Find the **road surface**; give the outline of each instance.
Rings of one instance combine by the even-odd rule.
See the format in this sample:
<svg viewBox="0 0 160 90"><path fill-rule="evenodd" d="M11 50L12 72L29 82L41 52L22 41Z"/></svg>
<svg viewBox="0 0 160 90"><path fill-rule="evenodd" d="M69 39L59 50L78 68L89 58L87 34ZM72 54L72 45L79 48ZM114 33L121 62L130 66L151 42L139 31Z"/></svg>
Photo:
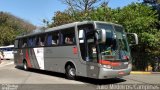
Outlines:
<svg viewBox="0 0 160 90"><path fill-rule="evenodd" d="M140 87L142 88L147 86L149 89L145 89L148 90L154 89L156 90L160 90L160 74L141 75L132 75L126 76L120 79L119 78L115 79L96 80L82 77L80 77L76 80L70 80L66 79L64 74L46 71L39 70L35 70L33 69L29 71L24 71L21 67L17 67L14 65L12 60L7 60L9 61L1 61L4 63L0 64L0 90L52 90L50 89L57 90L72 90L93 89L91 90L98 89L108 89L109 84L110 85L115 85L115 89L111 86L110 88L111 90L120 88L121 89L130 88L128 89L137 88L135 87L139 88L138 86L132 86L135 85L144 85ZM116 85L122 85L126 87L119 86L118 88ZM148 87L149 85L153 85L150 87ZM138 89L140 90L142 89Z"/></svg>

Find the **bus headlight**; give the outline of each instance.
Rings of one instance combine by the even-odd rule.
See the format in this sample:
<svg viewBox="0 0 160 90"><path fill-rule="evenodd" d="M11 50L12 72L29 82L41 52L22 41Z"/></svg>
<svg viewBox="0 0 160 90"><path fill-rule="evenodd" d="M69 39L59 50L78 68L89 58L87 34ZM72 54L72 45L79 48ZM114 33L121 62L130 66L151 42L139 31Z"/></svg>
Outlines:
<svg viewBox="0 0 160 90"><path fill-rule="evenodd" d="M110 65L103 65L104 68L111 69L113 67Z"/></svg>

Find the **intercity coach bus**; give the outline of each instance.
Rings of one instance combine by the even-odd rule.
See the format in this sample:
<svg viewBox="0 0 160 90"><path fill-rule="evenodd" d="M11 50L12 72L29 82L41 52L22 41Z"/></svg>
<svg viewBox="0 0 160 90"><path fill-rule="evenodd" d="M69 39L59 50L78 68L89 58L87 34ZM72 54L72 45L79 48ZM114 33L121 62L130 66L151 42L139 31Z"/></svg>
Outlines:
<svg viewBox="0 0 160 90"><path fill-rule="evenodd" d="M15 65L22 66L26 71L30 68L38 69L57 72L64 73L65 73L68 78L71 79L75 79L76 76L80 76L98 79L114 78L121 77L127 75L129 75L132 69L132 64L129 46L127 39L127 35L124 31L123 27L120 25L107 22L97 21L84 21L82 22L76 22L63 25L47 29L40 32L31 33L27 35L19 36L15 39ZM137 34L133 33L132 32L133 39L136 45L138 43L138 39Z"/></svg>

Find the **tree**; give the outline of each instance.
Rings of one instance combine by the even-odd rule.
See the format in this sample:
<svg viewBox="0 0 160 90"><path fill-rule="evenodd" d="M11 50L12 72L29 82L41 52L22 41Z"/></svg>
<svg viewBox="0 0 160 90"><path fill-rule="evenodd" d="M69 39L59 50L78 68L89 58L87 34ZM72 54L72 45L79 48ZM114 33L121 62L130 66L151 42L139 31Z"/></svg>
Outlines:
<svg viewBox="0 0 160 90"><path fill-rule="evenodd" d="M145 70L149 63L150 64L154 63L153 60L154 57L159 56L160 56L160 42L159 44L160 40L160 30L156 29L159 24L158 16L156 11L150 6L146 4L140 3L133 3L129 5L122 8L113 9L109 8L106 4L103 4L97 8L90 10L88 13L81 11L82 12L78 11L74 12L74 16L73 13L69 13L65 11L63 12L59 12L55 14L54 21L52 24L60 25L71 22L85 20L84 18L89 17L90 17L91 20L104 21L111 22L123 25L125 29L126 32L131 33L137 33L139 38L139 45L131 47L132 55L133 59L133 63L136 68L136 70Z"/></svg>
<svg viewBox="0 0 160 90"><path fill-rule="evenodd" d="M96 17L95 17L97 13L99 15L100 13L99 12L103 11L102 13L106 13L107 9L110 9L107 6L109 0L104 1L100 0L60 0L65 4L70 8L68 8L64 11L63 12L59 11L55 12L53 19L52 17L53 22L52 23L47 25L49 27L57 26L60 25L69 23L77 21L90 20L90 19L95 20L96 20ZM100 4L103 6L101 7L95 8L94 8L96 4L98 6L98 3L102 3ZM105 11L104 11L100 9L103 9L101 8L104 7L105 7L105 10Z"/></svg>
<svg viewBox="0 0 160 90"><path fill-rule="evenodd" d="M68 12L64 12L58 11L56 12L55 13L53 19L52 17L53 22L47 26L49 27L58 26L64 24L70 23L74 21L75 21L72 15L71 16Z"/></svg>
<svg viewBox="0 0 160 90"><path fill-rule="evenodd" d="M23 20L8 13L2 12L0 12L0 34L1 32L0 37L0 45L6 45L13 44L14 40L16 36L21 34L24 33L30 32L35 29L35 26Z"/></svg>
<svg viewBox="0 0 160 90"><path fill-rule="evenodd" d="M76 11L82 11L87 12L92 10L97 3L101 3L103 1L101 0L60 0L69 7L73 12Z"/></svg>
<svg viewBox="0 0 160 90"><path fill-rule="evenodd" d="M154 4L158 2L158 0L143 0L144 3L147 3Z"/></svg>
<svg viewBox="0 0 160 90"><path fill-rule="evenodd" d="M91 11L89 15L89 17L92 19L90 20L101 21L105 21L112 22L112 12L111 8L110 8L106 5L102 4L101 6L96 9Z"/></svg>
<svg viewBox="0 0 160 90"><path fill-rule="evenodd" d="M139 38L139 45L132 48L133 52L132 53L134 61L133 61L136 68L140 70L145 70L145 69L148 65L148 64L153 62L152 59L156 56L160 55L159 49L160 45L158 42L160 42L159 35L158 35L160 32L157 28L157 24L159 23L158 18L157 12L154 10L149 6L145 4L137 3L133 3L121 9L117 9L113 10L113 20L112 22L118 23L123 25L126 31L126 32L137 33Z"/></svg>

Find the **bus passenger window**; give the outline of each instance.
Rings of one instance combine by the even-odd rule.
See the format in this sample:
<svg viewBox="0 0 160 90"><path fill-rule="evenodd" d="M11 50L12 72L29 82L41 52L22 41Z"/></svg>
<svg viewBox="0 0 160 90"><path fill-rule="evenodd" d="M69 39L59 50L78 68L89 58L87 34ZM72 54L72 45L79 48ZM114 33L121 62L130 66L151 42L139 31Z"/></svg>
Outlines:
<svg viewBox="0 0 160 90"><path fill-rule="evenodd" d="M69 28L67 29L62 31L62 37L63 41L62 39L62 44L66 45L70 45L75 44L75 33L74 28Z"/></svg>
<svg viewBox="0 0 160 90"><path fill-rule="evenodd" d="M73 38L67 37L65 39L65 44L73 44Z"/></svg>
<svg viewBox="0 0 160 90"><path fill-rule="evenodd" d="M48 35L47 40L46 46L47 44L47 46L51 46L52 44L52 35Z"/></svg>
<svg viewBox="0 0 160 90"><path fill-rule="evenodd" d="M45 35L42 35L38 37L36 43L37 46L44 46L45 40Z"/></svg>
<svg viewBox="0 0 160 90"><path fill-rule="evenodd" d="M58 33L54 33L53 31L53 33L48 35L46 45L49 46L53 46L51 45L55 46L53 45L58 45L58 41L59 37Z"/></svg>
<svg viewBox="0 0 160 90"><path fill-rule="evenodd" d="M57 33L53 33L52 36L52 45L58 45L59 34Z"/></svg>
<svg viewBox="0 0 160 90"><path fill-rule="evenodd" d="M27 46L27 43L23 43L22 48Z"/></svg>
<svg viewBox="0 0 160 90"><path fill-rule="evenodd" d="M21 45L22 48L27 47L27 39L26 38L22 40L22 47Z"/></svg>
<svg viewBox="0 0 160 90"><path fill-rule="evenodd" d="M39 44L39 46L44 46L44 42L40 41Z"/></svg>
<svg viewBox="0 0 160 90"><path fill-rule="evenodd" d="M52 45L57 45L57 44L55 40L52 40Z"/></svg>
<svg viewBox="0 0 160 90"><path fill-rule="evenodd" d="M27 42L27 46L30 47L34 47L35 45L35 38L34 37L30 37Z"/></svg>

